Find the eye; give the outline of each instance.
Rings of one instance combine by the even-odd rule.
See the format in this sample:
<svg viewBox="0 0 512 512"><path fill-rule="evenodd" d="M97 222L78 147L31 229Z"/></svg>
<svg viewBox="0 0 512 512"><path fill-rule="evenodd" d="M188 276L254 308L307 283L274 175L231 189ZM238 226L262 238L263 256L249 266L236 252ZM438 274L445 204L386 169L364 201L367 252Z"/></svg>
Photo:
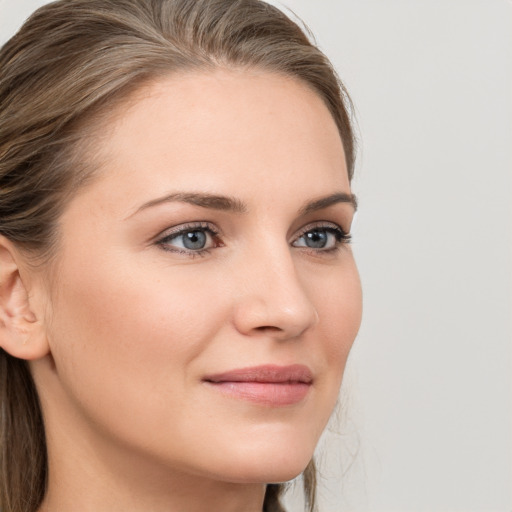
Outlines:
<svg viewBox="0 0 512 512"><path fill-rule="evenodd" d="M203 231L197 230L192 231L188 231L175 237L180 241L182 246L187 249L192 250L200 250L204 249L208 241L207 234Z"/></svg>
<svg viewBox="0 0 512 512"><path fill-rule="evenodd" d="M193 254L200 254L207 251L212 248L220 246L220 242L218 239L218 234L210 225L190 225L180 226L168 232L156 242L164 249L173 252L177 252Z"/></svg>
<svg viewBox="0 0 512 512"><path fill-rule="evenodd" d="M330 224L310 227L306 227L302 234L291 244L295 247L304 247L315 250L324 251L335 250L341 244L349 242L351 237L339 226Z"/></svg>

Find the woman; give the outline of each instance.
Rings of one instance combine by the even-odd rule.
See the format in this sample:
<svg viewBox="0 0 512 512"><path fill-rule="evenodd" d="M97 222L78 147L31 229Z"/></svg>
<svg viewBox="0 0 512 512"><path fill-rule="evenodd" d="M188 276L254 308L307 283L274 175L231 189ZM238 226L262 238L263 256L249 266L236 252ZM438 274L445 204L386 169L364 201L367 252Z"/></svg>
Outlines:
<svg viewBox="0 0 512 512"><path fill-rule="evenodd" d="M1 507L2 512L116 511L280 511L281 484L304 471L309 506L314 508L314 448L334 406L348 353L359 327L361 311L360 283L348 242L355 201L350 189L354 157L353 137L343 89L327 60L282 12L258 0L61 0L39 9L4 47L0 56L0 186Z"/></svg>

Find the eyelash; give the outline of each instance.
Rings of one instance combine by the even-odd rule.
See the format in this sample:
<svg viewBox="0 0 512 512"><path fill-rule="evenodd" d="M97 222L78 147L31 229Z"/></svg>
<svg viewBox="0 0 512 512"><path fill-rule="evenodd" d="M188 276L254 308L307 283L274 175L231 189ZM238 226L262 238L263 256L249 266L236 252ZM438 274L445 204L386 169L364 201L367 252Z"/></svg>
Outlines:
<svg viewBox="0 0 512 512"><path fill-rule="evenodd" d="M320 253L325 254L331 254L339 251L342 246L350 244L352 238L351 234L343 230L339 225L331 223L319 222L321 223L316 223L310 224L301 229L298 236L295 239L293 243L305 236L308 233L314 231L323 231L335 236L335 243L333 247L326 249L321 248L317 249L308 247L300 247L306 250L316 254Z"/></svg>
<svg viewBox="0 0 512 512"><path fill-rule="evenodd" d="M211 249L223 246L223 244L220 239L220 232L211 224L204 222L199 222L197 223L193 223L181 225L168 232L162 237L157 240L156 244L166 251L180 254L184 254L192 258L200 256L205 256L210 253ZM194 231L207 233L212 239L215 245L212 247L198 250L182 249L169 245L169 241L177 238L191 232L196 232Z"/></svg>
<svg viewBox="0 0 512 512"><path fill-rule="evenodd" d="M212 249L224 246L220 238L220 232L212 224L205 222L198 222L181 225L173 229L157 240L155 243L163 250L174 253L183 254L191 258L208 255ZM336 240L334 246L328 249L318 248L319 249L303 246L294 246L316 254L320 253L327 254L337 252L342 246L351 243L351 234L346 232L338 225L331 223L316 223L310 224L301 229L298 236L293 240L292 245L302 238L308 233L316 230L325 232L334 236ZM211 247L196 250L190 249L183 249L170 245L169 242L191 232L200 232L207 233L215 244Z"/></svg>

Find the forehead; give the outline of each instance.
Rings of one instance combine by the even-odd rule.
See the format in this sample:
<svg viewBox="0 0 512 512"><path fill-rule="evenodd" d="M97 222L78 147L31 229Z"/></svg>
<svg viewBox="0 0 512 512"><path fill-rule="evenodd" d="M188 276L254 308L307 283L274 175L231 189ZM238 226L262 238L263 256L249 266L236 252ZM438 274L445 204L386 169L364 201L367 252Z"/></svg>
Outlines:
<svg viewBox="0 0 512 512"><path fill-rule="evenodd" d="M241 70L217 70L209 73L183 73L164 78L143 87L115 111L99 132L94 145L104 174L114 179L137 182L137 192L142 193L147 187L149 195L158 187L194 188L201 184L202 189L214 193L222 186L221 192L233 194L243 193L240 187L257 187L263 178L282 187L284 179L290 182L317 177L335 182L332 186L342 189L349 188L343 147L336 124L321 98L306 85L294 79L268 72ZM317 196L325 193L320 182Z"/></svg>

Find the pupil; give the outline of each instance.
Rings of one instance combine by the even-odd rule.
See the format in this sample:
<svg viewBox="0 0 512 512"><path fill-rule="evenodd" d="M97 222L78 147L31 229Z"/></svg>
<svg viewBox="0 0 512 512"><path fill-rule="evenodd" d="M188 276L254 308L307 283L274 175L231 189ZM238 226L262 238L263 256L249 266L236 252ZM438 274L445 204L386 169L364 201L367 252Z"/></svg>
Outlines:
<svg viewBox="0 0 512 512"><path fill-rule="evenodd" d="M325 231L315 230L307 233L306 236L306 245L311 248L322 248L326 246L327 240L327 234Z"/></svg>
<svg viewBox="0 0 512 512"><path fill-rule="evenodd" d="M200 231L191 231L183 235L183 242L184 246L188 249L197 250L204 248L206 244L206 236L204 232Z"/></svg>

